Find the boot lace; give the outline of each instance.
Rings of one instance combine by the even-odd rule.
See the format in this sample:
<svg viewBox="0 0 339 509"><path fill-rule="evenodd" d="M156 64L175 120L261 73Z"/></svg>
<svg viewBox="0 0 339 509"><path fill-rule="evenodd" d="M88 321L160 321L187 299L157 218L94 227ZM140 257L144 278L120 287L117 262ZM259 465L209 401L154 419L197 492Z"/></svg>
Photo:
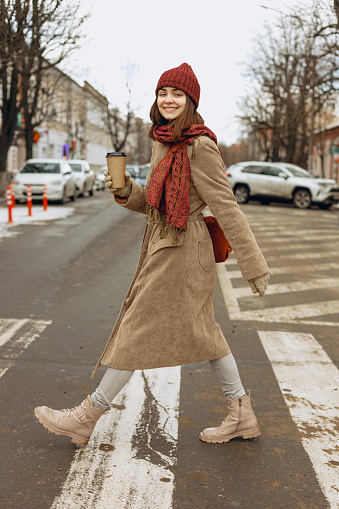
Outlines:
<svg viewBox="0 0 339 509"><path fill-rule="evenodd" d="M231 418L231 412L232 406L229 406L228 409L228 413L224 420L221 422L220 427L221 428L229 422Z"/></svg>
<svg viewBox="0 0 339 509"><path fill-rule="evenodd" d="M65 418L71 418L75 416L76 415L76 411L77 407L72 407L74 408L67 408L62 410L64 419ZM80 404L82 405L80 405L83 411L85 411L85 409L83 405L83 403Z"/></svg>

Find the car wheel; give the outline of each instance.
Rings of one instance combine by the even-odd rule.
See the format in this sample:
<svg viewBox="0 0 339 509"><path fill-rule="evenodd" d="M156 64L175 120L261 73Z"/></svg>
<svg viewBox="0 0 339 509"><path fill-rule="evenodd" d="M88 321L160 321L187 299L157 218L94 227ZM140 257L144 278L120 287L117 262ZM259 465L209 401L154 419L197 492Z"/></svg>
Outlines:
<svg viewBox="0 0 339 509"><path fill-rule="evenodd" d="M302 209L306 209L310 207L312 202L310 192L306 189L297 189L293 195L293 202L296 207Z"/></svg>
<svg viewBox="0 0 339 509"><path fill-rule="evenodd" d="M234 190L234 195L236 199L239 204L244 204L248 202L249 198L249 190L247 186L245 185L237 185Z"/></svg>
<svg viewBox="0 0 339 509"><path fill-rule="evenodd" d="M74 186L74 192L72 196L71 197L71 201L72 201L74 202L77 198L77 188L78 187Z"/></svg>
<svg viewBox="0 0 339 509"><path fill-rule="evenodd" d="M62 197L59 201L59 203L63 205L64 204L65 204L67 200L66 191L66 187L63 188L63 193Z"/></svg>
<svg viewBox="0 0 339 509"><path fill-rule="evenodd" d="M327 210L333 205L331 204L320 204L318 205L319 209L326 210Z"/></svg>

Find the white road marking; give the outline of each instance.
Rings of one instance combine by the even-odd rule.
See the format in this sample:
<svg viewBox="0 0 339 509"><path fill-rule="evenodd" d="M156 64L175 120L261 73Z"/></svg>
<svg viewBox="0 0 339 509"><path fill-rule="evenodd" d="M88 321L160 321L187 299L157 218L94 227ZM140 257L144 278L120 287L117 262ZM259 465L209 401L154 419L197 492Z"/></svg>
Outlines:
<svg viewBox="0 0 339 509"><path fill-rule="evenodd" d="M181 367L135 372L128 384L119 395L114 403L124 405L124 410L112 409L99 420L87 446L81 450L77 451L61 493L55 500L51 509L78 509L82 507L88 509L150 509L171 509L174 483L174 476L169 468L176 463L176 446L178 435L178 413ZM99 449L101 444L108 444L115 449L110 452L105 452Z"/></svg>
<svg viewBox="0 0 339 509"><path fill-rule="evenodd" d="M0 378L13 366L14 362L33 341L38 338L45 328L53 322L47 321L24 319L19 320L13 319L0 319Z"/></svg>
<svg viewBox="0 0 339 509"><path fill-rule="evenodd" d="M312 235L307 235L307 237L303 238L303 242L312 242L313 249L317 249L314 246L321 240L322 243L325 240L329 240L333 242L333 243L337 242L337 236L333 230L333 235L322 235L320 228L318 234ZM271 232L270 238L262 238L260 233L260 246L267 243L272 247L275 243L281 244L279 243L293 242L294 239L288 239L288 235L279 237L280 236L274 236ZM293 248L293 244L291 244L290 248ZM296 237L300 238L300 234Z"/></svg>
<svg viewBox="0 0 339 509"><path fill-rule="evenodd" d="M260 231L260 239L265 239L265 237L269 237L274 242L278 239L283 238L286 240L290 237L296 237L300 238L301 235L299 230L292 230L286 226L287 227L281 227L277 230L273 225L271 229L266 227L260 228L255 228ZM321 238L324 233L329 235L333 234L333 240L338 239L338 231L332 228L313 229L303 230L302 234L305 241L306 241L311 237L315 235L319 238L319 232L321 232ZM279 236L274 234L275 231L279 231Z"/></svg>
<svg viewBox="0 0 339 509"><path fill-rule="evenodd" d="M253 320L271 322L286 322L292 320L339 313L339 299L337 300L332 300L320 302L287 306L281 306L274 308L258 309L254 311L248 311L242 312L242 320Z"/></svg>
<svg viewBox="0 0 339 509"><path fill-rule="evenodd" d="M339 278L331 278L329 279L314 279L307 281L297 281L289 283L277 284L269 284L267 289L264 295L272 295L288 293L313 290L319 289L339 287ZM249 286L247 287L237 288L233 288L233 293L237 298L248 297L253 295Z"/></svg>
<svg viewBox="0 0 339 509"><path fill-rule="evenodd" d="M225 263L216 264L218 277L227 310L231 320L245 320L257 322L303 324L316 325L339 326L339 322L329 322L314 320L315 317L339 313L339 299L313 303L290 306L283 306L272 308L259 309L248 311L241 311L237 298L230 279L234 277L234 271L228 272L225 267ZM249 296L253 295L257 300L259 296L249 293ZM305 318L314 318L312 320L305 320ZM307 266L302 269L311 267ZM273 269L269 271L273 273Z"/></svg>
<svg viewBox="0 0 339 509"><path fill-rule="evenodd" d="M308 265L301 265L303 264L289 266L275 267L270 267L269 269L271 275L286 274L293 274L297 273L297 274L310 272L318 275L318 273L322 271L329 270L337 271L339 268L339 263L320 263L322 264ZM232 271L228 271L231 278L238 278L242 277L240 270L236 270ZM227 264L227 260L226 262L216 264L218 269L226 264Z"/></svg>
<svg viewBox="0 0 339 509"><path fill-rule="evenodd" d="M284 251L302 251L302 253L311 251L318 252L314 247L314 243L310 245L306 243L308 242L298 243L293 242L293 244L289 243L285 245L279 245L279 252ZM334 248L335 246L339 246L339 242L335 242L332 238L332 242L321 242L319 247L325 255L327 249L330 250ZM273 242L272 244L265 247L265 253L270 252L276 253L276 247ZM261 246L261 241L260 244Z"/></svg>
<svg viewBox="0 0 339 509"><path fill-rule="evenodd" d="M0 346L2 346L10 340L17 330L21 328L24 324L28 322L28 320L26 319L17 320L13 319L0 319Z"/></svg>
<svg viewBox="0 0 339 509"><path fill-rule="evenodd" d="M339 508L339 479L338 474L339 454L338 450L339 438L338 420L339 412L339 371L321 346L311 334L285 332L279 331L259 331L258 333L274 372L291 415L302 436L301 441L311 460L319 482L324 494L328 500L331 508Z"/></svg>
<svg viewBox="0 0 339 509"><path fill-rule="evenodd" d="M267 262L273 261L274 262L278 261L297 260L308 260L317 259L330 258L334 258L338 256L338 250L334 251L318 252L294 253L277 255L269 255L265 254L265 258ZM234 258L227 266L229 267L236 264L236 259Z"/></svg>

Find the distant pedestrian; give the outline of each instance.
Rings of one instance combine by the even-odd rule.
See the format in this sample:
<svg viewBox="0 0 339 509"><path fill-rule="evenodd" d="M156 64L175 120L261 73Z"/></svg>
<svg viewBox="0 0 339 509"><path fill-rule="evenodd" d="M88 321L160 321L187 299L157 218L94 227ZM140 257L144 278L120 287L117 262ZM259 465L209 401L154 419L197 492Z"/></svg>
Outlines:
<svg viewBox="0 0 339 509"><path fill-rule="evenodd" d="M136 370L175 366L208 360L220 383L229 409L227 416L219 427L205 429L199 434L203 442L218 443L226 442L235 437L252 438L260 435L260 429L251 406L250 393L244 390L234 358L219 326L215 321L212 300L215 278L215 261L211 238L201 212L207 205L219 223L236 256L242 275L249 283L253 292L263 296L269 279L268 268L244 214L240 209L226 180L225 169L214 133L204 125L204 121L197 111L200 95L200 85L191 67L185 63L162 74L156 88L156 99L150 110L152 125L149 135L155 142L145 189L126 174L126 186L122 189L113 189L110 177L105 175L106 184L120 206L146 215L148 219L136 272L111 335L93 374L103 365L108 368L95 392L87 397L78 407L59 411L44 406L35 408L35 415L48 430L56 434L69 436L75 444L86 445L97 421L108 408L114 399Z"/></svg>

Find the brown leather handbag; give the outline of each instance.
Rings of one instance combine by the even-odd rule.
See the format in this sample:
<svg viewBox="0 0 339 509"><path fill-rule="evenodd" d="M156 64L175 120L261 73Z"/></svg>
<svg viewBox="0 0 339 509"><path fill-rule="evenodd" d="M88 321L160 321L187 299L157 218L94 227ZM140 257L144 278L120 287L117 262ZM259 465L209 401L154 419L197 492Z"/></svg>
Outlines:
<svg viewBox="0 0 339 509"><path fill-rule="evenodd" d="M215 217L211 216L205 216L204 218L205 222L210 234L213 246L214 254L216 263L220 263L226 261L231 253L232 249L227 240L224 234Z"/></svg>

